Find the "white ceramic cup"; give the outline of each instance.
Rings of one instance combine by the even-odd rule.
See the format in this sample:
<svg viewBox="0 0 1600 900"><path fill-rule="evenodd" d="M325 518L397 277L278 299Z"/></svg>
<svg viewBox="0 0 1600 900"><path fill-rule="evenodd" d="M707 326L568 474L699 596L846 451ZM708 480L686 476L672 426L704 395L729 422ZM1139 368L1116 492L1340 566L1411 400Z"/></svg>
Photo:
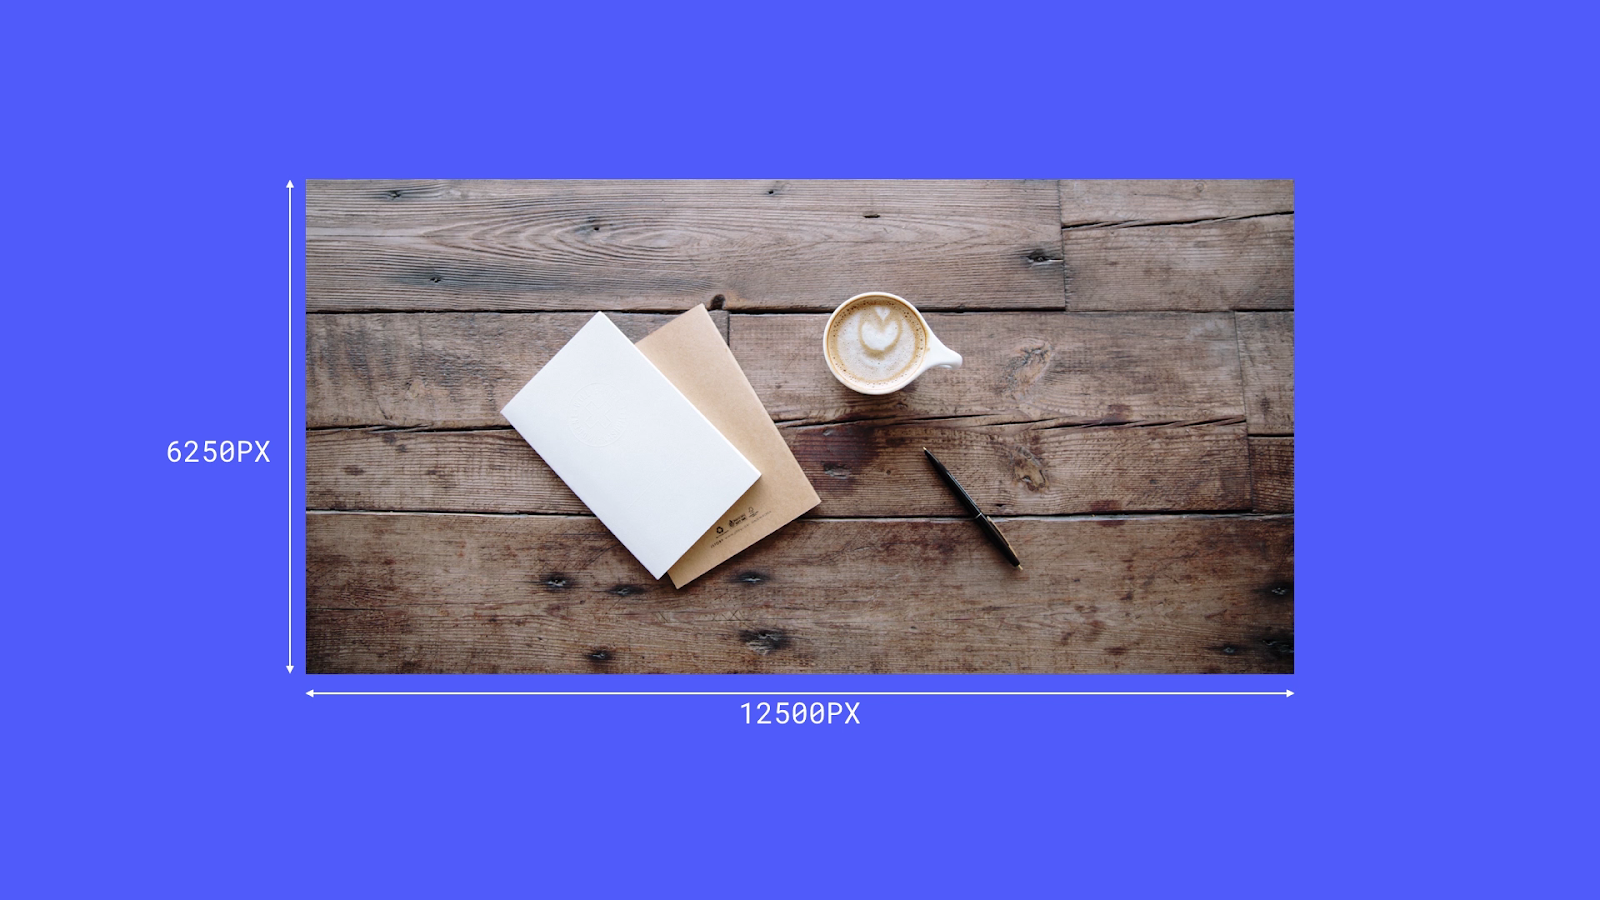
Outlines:
<svg viewBox="0 0 1600 900"><path fill-rule="evenodd" d="M823 337L823 354L830 371L841 384L862 394L881 395L900 390L931 368L958 368L963 364L962 356L941 343L916 308L900 296L882 292L868 292L853 296L841 304L829 318ZM847 356L856 359L857 371L852 371ZM875 371L876 366L886 366L886 371Z"/></svg>

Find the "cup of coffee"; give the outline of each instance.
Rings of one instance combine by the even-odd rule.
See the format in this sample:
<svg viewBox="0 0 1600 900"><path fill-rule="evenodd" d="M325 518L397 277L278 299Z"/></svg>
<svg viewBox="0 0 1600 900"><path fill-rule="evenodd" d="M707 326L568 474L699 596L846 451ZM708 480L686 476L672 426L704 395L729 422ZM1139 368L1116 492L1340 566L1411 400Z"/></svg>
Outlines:
<svg viewBox="0 0 1600 900"><path fill-rule="evenodd" d="M931 367L956 368L962 365L962 356L944 346L934 335L924 319L912 304L897 295L880 292L868 292L851 297L837 308L828 321L824 336L824 357L833 376L848 388L864 394L886 394L901 389Z"/></svg>

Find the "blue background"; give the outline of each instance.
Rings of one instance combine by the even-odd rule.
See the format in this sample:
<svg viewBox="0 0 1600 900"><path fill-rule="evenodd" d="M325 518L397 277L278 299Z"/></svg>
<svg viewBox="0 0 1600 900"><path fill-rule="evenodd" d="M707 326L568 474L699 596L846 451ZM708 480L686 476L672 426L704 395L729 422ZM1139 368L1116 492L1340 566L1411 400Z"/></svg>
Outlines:
<svg viewBox="0 0 1600 900"><path fill-rule="evenodd" d="M104 12L17 13L7 47L6 248L9 532L6 871L18 895L373 895L762 894L1296 896L1541 894L1593 873L1592 601L1591 337L1594 187L1592 27L1542 3L1504 14L1347 5L1291 13L1282 4L1186 10L1123 3L1119 17L1080 6L991 4L959 20L928 7L599 11L590 19L449 5L438 11ZM288 313L285 181L294 180L295 297L303 296L300 186L305 178L443 177L1273 177L1297 181L1297 662L1294 676L740 677L305 676L301 651L303 323ZM1294 690L1294 697L865 698L859 727L745 727L738 698L306 697L310 690ZM172 466L164 447L182 438L271 440L271 465ZM284 672L291 522L296 546L294 674Z"/></svg>

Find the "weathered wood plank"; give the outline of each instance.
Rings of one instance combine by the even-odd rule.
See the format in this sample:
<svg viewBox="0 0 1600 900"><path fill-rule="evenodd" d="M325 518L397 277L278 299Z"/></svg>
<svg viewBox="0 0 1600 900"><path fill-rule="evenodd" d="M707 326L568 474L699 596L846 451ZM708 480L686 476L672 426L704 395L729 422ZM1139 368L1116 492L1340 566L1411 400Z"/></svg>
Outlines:
<svg viewBox="0 0 1600 900"><path fill-rule="evenodd" d="M1209 511L1250 509L1249 453L1242 424L1191 427L1044 428L1033 424L969 426L956 419L927 422L872 423L782 428L783 434L823 500L812 514L829 517L960 515L963 510L921 457L921 447L933 449L988 512L1015 515L1048 515L1101 511ZM562 513L585 514L587 509L514 431L420 432L333 431L308 433L306 451L307 504L312 509Z"/></svg>
<svg viewBox="0 0 1600 900"><path fill-rule="evenodd" d="M964 425L960 419L882 424L870 422L786 428L784 433L822 498L816 516L964 515L963 509L933 473L922 452L925 447L936 453L986 512L1003 515L1047 515L1118 511L1217 511L1249 508L1247 450L1242 424L1189 427L1052 427L1029 423L989 426Z"/></svg>
<svg viewBox="0 0 1600 900"><path fill-rule="evenodd" d="M820 351L825 315L731 315L726 330L736 357L774 419L816 423L868 417L999 416L1010 421L1052 418L1076 423L1214 420L1244 416L1233 316L1157 314L970 313L929 316L939 337L967 358L961 370L932 370L904 391L873 398L846 390L828 373ZM587 319L589 314L334 314L307 317L307 427L383 426L452 428L504 426L498 411ZM635 340L669 320L666 316L617 314L612 317Z"/></svg>
<svg viewBox="0 0 1600 900"><path fill-rule="evenodd" d="M333 513L307 515L308 670L312 672L499 671L718 672L751 671L1075 671L1288 672L1293 670L1292 518L1282 517L1021 518L1002 522L1025 565L1024 572L1009 568L968 521L801 519L679 592L649 576L597 521L590 518Z"/></svg>
<svg viewBox="0 0 1600 900"><path fill-rule="evenodd" d="M308 509L588 514L588 509L515 431L417 432L338 430L306 433L306 502Z"/></svg>
<svg viewBox="0 0 1600 900"><path fill-rule="evenodd" d="M1096 224L1186 222L1201 219L1292 213L1294 209L1293 180L1192 180L1071 180L1059 182L1063 227Z"/></svg>
<svg viewBox="0 0 1600 900"><path fill-rule="evenodd" d="M1254 509L1261 512L1292 512L1294 508L1294 439L1290 437L1251 437L1249 441L1250 462L1252 478L1252 504Z"/></svg>
<svg viewBox="0 0 1600 900"><path fill-rule="evenodd" d="M1238 333L1249 430L1250 434L1292 434L1294 429L1294 321L1292 312L1238 314Z"/></svg>
<svg viewBox="0 0 1600 900"><path fill-rule="evenodd" d="M1067 228L1061 231L1068 311L1293 309L1293 215L1273 216L1165 225Z"/></svg>
<svg viewBox="0 0 1600 900"><path fill-rule="evenodd" d="M928 315L930 326L943 342L966 357L962 369L932 370L905 389L879 398L858 394L839 384L829 373L821 356L821 337L827 317L806 315L765 316L735 315L730 321L730 346L774 419L822 423L844 419L953 416L996 416L1013 421L1053 418L1072 423L1212 420L1243 416L1235 331L1229 314L1104 314L972 313Z"/></svg>
<svg viewBox="0 0 1600 900"><path fill-rule="evenodd" d="M521 181L310 181L307 185L307 310L465 310L680 309L721 295L728 309L830 310L847 297L865 290L895 291L926 309L1062 308L1058 188L1051 181Z"/></svg>
<svg viewBox="0 0 1600 900"><path fill-rule="evenodd" d="M594 314L584 313L507 314L481 313L325 315L307 316L307 427L378 426L453 428L507 425L498 412ZM672 319L671 315L606 313L631 340L640 339ZM727 338L727 312L714 311L712 317Z"/></svg>

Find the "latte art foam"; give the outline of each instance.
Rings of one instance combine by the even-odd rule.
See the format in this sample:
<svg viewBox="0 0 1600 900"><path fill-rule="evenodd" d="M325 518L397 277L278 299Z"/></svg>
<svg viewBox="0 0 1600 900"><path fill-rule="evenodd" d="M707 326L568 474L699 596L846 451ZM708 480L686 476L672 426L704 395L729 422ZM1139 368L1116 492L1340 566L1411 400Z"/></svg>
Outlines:
<svg viewBox="0 0 1600 900"><path fill-rule="evenodd" d="M848 310L836 320L829 336L829 348L837 365L853 378L866 383L884 383L892 381L910 369L919 358L925 344L920 325L909 311L894 302L867 300Z"/></svg>

